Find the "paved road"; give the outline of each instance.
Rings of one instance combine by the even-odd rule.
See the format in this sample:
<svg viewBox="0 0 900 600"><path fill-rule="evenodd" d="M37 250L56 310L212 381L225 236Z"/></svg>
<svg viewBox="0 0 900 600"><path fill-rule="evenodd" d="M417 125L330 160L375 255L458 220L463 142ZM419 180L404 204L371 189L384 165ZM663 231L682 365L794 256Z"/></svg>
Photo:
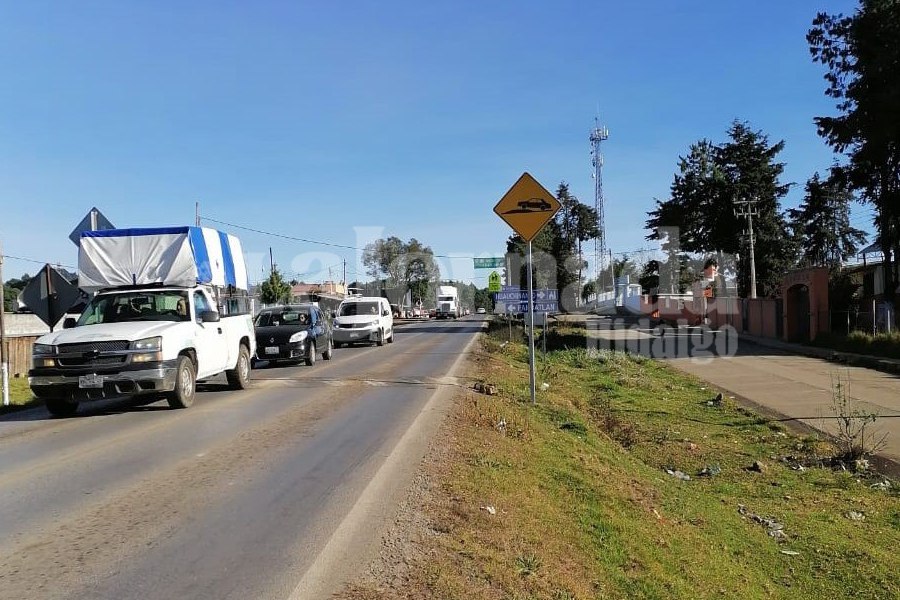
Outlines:
<svg viewBox="0 0 900 600"><path fill-rule="evenodd" d="M850 380L850 393L858 408L881 415L874 427L880 433L887 433L887 444L882 454L900 463L900 376L858 367L847 367L821 359L799 356L739 340L735 357L718 357L702 360L679 358L669 361L676 367L786 416L796 418L820 430L833 431L835 420L821 418L835 414L832 408L832 377L839 375Z"/></svg>
<svg viewBox="0 0 900 600"><path fill-rule="evenodd" d="M362 562L378 541L378 525L390 519L450 395L458 389L449 375L463 362L458 360L481 326L480 320L412 324L397 330L396 343L382 347L339 349L332 361L303 366L255 370L252 389L235 393L211 382L188 411L171 411L161 403L141 406L119 401L93 405L78 418L50 421L42 409L0 420L0 598L150 598L320 598Z"/></svg>

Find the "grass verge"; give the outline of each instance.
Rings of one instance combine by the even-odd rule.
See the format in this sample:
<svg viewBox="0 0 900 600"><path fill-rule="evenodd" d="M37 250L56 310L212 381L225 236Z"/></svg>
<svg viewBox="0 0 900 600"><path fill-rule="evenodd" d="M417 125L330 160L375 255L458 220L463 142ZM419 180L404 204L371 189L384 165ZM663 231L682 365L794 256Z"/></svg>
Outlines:
<svg viewBox="0 0 900 600"><path fill-rule="evenodd" d="M497 339L486 337L474 375L497 388L497 396L468 393L460 398L450 422L446 456L432 466L434 482L422 508L426 530L417 538L412 570L387 591L376 586L354 587L348 598L574 599L579 598L809 598L824 597L899 598L900 488L876 474L837 471L821 466L834 449L825 441L797 436L726 399L719 404L704 383L660 363L616 353L578 349L551 352L538 377L549 385L535 406L530 405L525 347Z"/></svg>
<svg viewBox="0 0 900 600"><path fill-rule="evenodd" d="M11 378L9 379L10 389L10 406L0 406L0 414L19 410L33 406L39 403L33 396L29 387L27 378Z"/></svg>

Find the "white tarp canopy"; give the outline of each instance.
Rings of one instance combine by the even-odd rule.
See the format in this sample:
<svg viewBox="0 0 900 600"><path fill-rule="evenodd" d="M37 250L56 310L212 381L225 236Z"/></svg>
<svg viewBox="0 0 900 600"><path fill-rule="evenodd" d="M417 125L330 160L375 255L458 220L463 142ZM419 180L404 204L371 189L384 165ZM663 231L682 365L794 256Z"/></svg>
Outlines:
<svg viewBox="0 0 900 600"><path fill-rule="evenodd" d="M88 291L120 286L158 284L182 286L192 286L199 283L220 286L233 286L244 291L248 289L247 273L240 241L234 236L213 229L196 227L169 227L171 228L117 229L84 232L80 240L79 263L79 287Z"/></svg>

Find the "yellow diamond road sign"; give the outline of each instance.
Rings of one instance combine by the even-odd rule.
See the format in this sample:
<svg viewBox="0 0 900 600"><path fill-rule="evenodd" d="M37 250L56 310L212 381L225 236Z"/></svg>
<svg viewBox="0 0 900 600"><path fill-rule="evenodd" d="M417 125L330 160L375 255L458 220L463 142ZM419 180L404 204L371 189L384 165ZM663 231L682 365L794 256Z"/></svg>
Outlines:
<svg viewBox="0 0 900 600"><path fill-rule="evenodd" d="M557 212L561 206L555 197L530 175L526 171L501 199L494 208L494 212L509 225L526 241L531 241Z"/></svg>

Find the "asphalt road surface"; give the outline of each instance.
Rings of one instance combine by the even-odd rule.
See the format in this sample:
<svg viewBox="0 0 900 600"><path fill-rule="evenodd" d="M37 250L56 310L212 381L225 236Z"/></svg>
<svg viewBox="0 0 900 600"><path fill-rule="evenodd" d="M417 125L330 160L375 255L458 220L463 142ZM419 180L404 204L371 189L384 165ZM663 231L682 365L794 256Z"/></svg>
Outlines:
<svg viewBox="0 0 900 600"><path fill-rule="evenodd" d="M394 345L336 349L333 360L314 365L255 369L253 388L238 393L210 381L189 410L174 411L159 403L144 405L120 401L83 405L78 417L52 421L42 408L0 419L0 599L105 598L175 599L322 598L364 564L378 544L380 528L391 519L451 395L459 391L461 358L483 322L472 319L414 324L398 328Z"/></svg>

